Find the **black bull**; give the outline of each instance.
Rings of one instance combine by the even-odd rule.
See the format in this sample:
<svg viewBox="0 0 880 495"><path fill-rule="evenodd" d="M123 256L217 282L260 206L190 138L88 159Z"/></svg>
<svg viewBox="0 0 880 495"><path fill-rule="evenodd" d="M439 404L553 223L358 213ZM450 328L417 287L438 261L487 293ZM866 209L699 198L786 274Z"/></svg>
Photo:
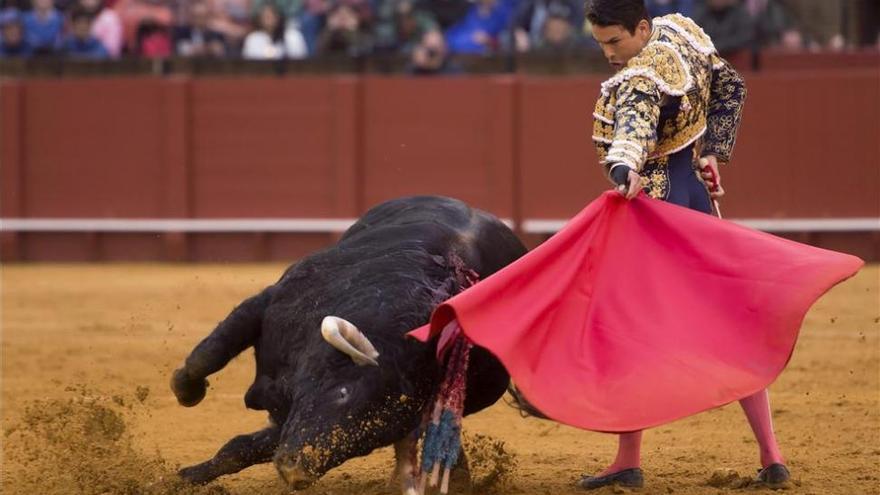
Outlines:
<svg viewBox="0 0 880 495"><path fill-rule="evenodd" d="M289 268L277 282L240 304L209 336L199 343L172 377L172 388L180 404L193 407L206 395L207 376L220 370L235 356L253 345L256 359L256 378L244 398L247 408L268 411L271 421L267 429L233 438L209 461L181 470L182 477L199 484L258 463L273 461L282 477L294 488L303 488L349 458L365 455L379 447L396 444L399 475L410 478L412 466L403 461L405 449L412 448L411 433L419 426L423 411L441 380L434 356L435 345L426 345L404 337L405 332L427 323L434 306L464 289L463 268L487 277L526 253L526 249L507 226L491 215L452 199L439 197L414 197L389 201L370 210L346 232L335 246L310 255ZM501 364L484 349L476 347L471 354L464 414L474 413L495 403L505 391L510 379Z"/></svg>

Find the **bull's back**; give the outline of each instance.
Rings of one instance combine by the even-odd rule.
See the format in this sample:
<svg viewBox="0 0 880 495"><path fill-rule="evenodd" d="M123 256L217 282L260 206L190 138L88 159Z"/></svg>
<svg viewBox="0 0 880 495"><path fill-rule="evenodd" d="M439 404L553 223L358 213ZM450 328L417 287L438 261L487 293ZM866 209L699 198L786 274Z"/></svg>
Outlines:
<svg viewBox="0 0 880 495"><path fill-rule="evenodd" d="M341 242L348 241L369 230L386 227L401 227L409 225L428 224L434 224L456 231L466 229L473 219L474 211L462 201L442 196L413 196L390 200L373 207L368 211L354 224L343 235Z"/></svg>
<svg viewBox="0 0 880 495"><path fill-rule="evenodd" d="M464 260L467 266L485 277L492 274L526 253L526 248L510 229L494 215L471 207L457 199L441 196L411 196L392 200L382 203L371 209L357 222L349 228L340 240L340 244L374 243L385 244L391 249L395 243L419 240L426 249L438 254L456 253Z"/></svg>

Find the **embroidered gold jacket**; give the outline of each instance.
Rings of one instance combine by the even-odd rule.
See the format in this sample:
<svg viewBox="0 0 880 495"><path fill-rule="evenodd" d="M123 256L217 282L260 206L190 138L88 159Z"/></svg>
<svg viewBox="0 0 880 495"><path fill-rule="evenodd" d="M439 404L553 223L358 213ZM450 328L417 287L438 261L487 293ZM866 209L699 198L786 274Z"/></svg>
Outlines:
<svg viewBox="0 0 880 495"><path fill-rule="evenodd" d="M625 164L645 175L670 155L695 143L703 155L714 154L721 161L729 161L739 124L746 92L743 80L735 70L719 56L710 38L690 19L679 14L654 18L651 38L642 51L630 60L622 70L602 84L600 96L595 108L593 139L601 162L607 168L618 163Z"/></svg>

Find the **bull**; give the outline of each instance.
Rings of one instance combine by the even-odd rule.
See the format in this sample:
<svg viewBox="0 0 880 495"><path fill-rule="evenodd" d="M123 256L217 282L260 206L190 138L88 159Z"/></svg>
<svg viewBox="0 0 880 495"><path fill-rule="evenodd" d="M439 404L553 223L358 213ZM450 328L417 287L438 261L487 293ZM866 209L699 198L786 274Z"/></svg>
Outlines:
<svg viewBox="0 0 880 495"><path fill-rule="evenodd" d="M442 377L435 356L436 344L424 344L405 337L406 332L427 323L435 306L464 289L462 269L486 277L522 256L527 250L510 229L496 217L448 197L422 196L392 200L373 208L348 229L334 246L310 255L288 268L278 281L238 305L187 357L183 366L173 373L170 385L180 405L193 407L205 397L209 377L250 346L254 348L256 378L243 398L247 408L267 411L271 421L265 429L231 439L208 461L182 469L179 475L193 483L204 483L258 463L273 462L279 474L292 489L305 489L334 467L353 457L366 455L377 448L393 444L403 492L413 493L415 470L409 454L415 447L414 433ZM472 414L495 403L507 389L509 377L501 363L486 350L475 346L470 354L464 415Z"/></svg>

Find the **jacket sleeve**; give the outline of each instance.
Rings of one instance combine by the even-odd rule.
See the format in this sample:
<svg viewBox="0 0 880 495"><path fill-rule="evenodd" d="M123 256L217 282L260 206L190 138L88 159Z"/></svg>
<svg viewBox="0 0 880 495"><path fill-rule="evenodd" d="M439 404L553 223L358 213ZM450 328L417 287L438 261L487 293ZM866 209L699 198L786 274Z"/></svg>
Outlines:
<svg viewBox="0 0 880 495"><path fill-rule="evenodd" d="M647 77L636 76L623 81L617 89L617 98L614 119L614 130L613 139L603 164L608 168L615 164L622 163L637 171L641 170L648 156L657 145L657 128L660 114L661 92L656 82Z"/></svg>
<svg viewBox="0 0 880 495"><path fill-rule="evenodd" d="M721 162L729 162L736 139L746 95L746 87L743 79L733 68L730 64L714 54L710 101L708 107L707 128L702 155L716 155Z"/></svg>

